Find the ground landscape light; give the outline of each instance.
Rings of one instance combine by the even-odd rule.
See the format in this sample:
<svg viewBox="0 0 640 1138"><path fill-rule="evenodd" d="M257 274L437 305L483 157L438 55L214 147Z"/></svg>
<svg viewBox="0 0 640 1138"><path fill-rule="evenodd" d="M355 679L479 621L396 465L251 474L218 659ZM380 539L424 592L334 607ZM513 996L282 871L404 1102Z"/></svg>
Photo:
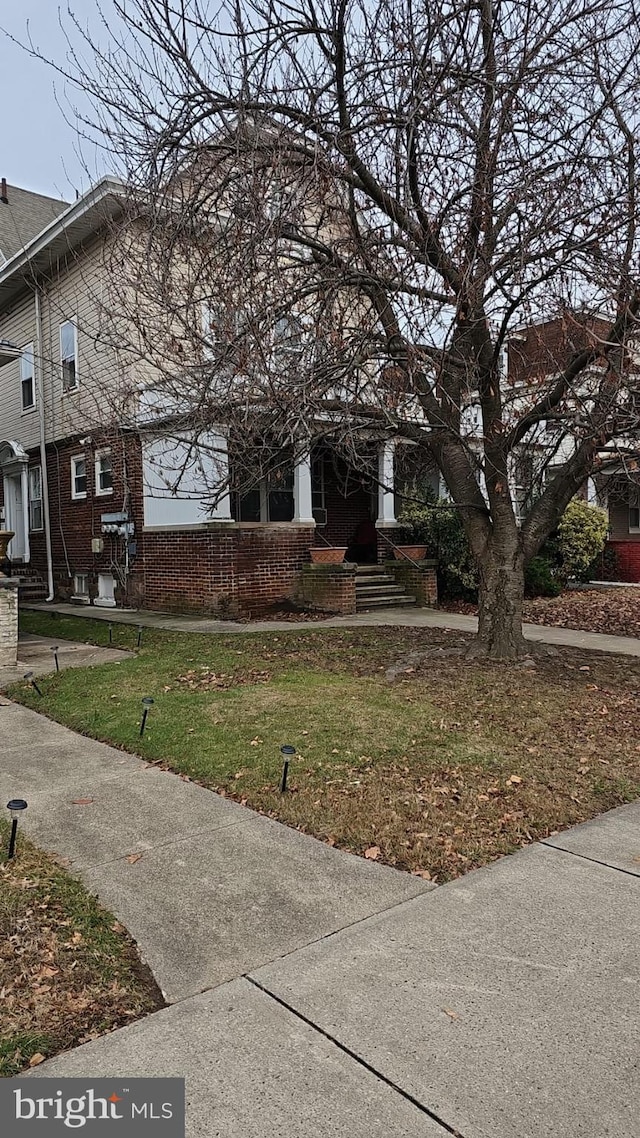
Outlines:
<svg viewBox="0 0 640 1138"><path fill-rule="evenodd" d="M21 815L27 808L27 802L23 799L12 799L6 804L12 820L10 837L8 851L8 860L11 860L15 854L16 841L18 822Z"/></svg>
<svg viewBox="0 0 640 1138"><path fill-rule="evenodd" d="M60 669L58 656L59 646L55 646L51 649L54 655L55 664L57 673Z"/></svg>
<svg viewBox="0 0 640 1138"><path fill-rule="evenodd" d="M142 700L143 711L140 729L140 737L144 734L148 714L150 709L154 703L154 699L151 697L143 697Z"/></svg>
<svg viewBox="0 0 640 1138"><path fill-rule="evenodd" d="M31 685L38 694L38 695L42 696L42 691L35 680L33 671L29 671L24 674L24 680L30 683Z"/></svg>
<svg viewBox="0 0 640 1138"><path fill-rule="evenodd" d="M280 789L280 793L285 793L287 789L287 782L290 758L296 754L296 748L290 745L283 745L280 749L281 753L284 757L284 759Z"/></svg>

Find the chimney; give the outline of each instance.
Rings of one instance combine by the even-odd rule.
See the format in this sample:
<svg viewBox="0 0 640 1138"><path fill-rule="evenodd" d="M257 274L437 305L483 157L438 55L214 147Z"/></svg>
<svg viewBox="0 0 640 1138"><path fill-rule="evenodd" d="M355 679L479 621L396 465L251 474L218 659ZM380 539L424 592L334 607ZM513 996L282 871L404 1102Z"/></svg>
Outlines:
<svg viewBox="0 0 640 1138"><path fill-rule="evenodd" d="M7 182L5 177L1 178L0 191L0 201L5 204L8 204L9 198L8 200L7 187Z"/></svg>

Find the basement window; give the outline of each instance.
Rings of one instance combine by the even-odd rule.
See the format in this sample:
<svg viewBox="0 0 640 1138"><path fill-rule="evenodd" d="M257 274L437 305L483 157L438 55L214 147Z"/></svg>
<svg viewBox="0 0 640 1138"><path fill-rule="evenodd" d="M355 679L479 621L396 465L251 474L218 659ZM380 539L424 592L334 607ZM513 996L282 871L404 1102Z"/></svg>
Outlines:
<svg viewBox="0 0 640 1138"><path fill-rule="evenodd" d="M76 597L89 598L89 578L88 574L83 573L74 575L74 594Z"/></svg>

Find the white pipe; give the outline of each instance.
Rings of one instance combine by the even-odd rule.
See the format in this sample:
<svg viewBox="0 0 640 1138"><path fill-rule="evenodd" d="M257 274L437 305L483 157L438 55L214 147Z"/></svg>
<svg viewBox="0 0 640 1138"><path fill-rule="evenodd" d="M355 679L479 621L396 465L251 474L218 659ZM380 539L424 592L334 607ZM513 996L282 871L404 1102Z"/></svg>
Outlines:
<svg viewBox="0 0 640 1138"><path fill-rule="evenodd" d="M34 366L37 377L37 394L40 440L39 446L40 450L41 472L47 567L48 594L46 598L47 603L53 601L55 593L53 573L50 521L48 479L46 448L46 439L45 400L43 370L42 343L42 320L40 294L39 286L35 286L34 290L35 310L35 339Z"/></svg>

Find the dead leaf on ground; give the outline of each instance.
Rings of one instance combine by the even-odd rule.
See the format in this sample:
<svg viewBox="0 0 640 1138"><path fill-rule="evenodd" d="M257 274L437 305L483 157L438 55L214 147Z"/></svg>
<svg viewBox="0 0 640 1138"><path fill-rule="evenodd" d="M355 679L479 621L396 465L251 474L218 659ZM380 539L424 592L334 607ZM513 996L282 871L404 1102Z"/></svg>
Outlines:
<svg viewBox="0 0 640 1138"><path fill-rule="evenodd" d="M29 1066L34 1067L39 1065L44 1062L46 1057L40 1052L37 1052L33 1055L32 1055L29 1061Z"/></svg>
<svg viewBox="0 0 640 1138"><path fill-rule="evenodd" d="M459 1016L457 1012L449 1008L443 1007L442 1010L451 1020L458 1020Z"/></svg>
<svg viewBox="0 0 640 1138"><path fill-rule="evenodd" d="M134 864L138 862L143 857L143 853L134 853L127 856L126 859L129 864Z"/></svg>
<svg viewBox="0 0 640 1138"><path fill-rule="evenodd" d="M77 805L88 805L93 803L94 799L91 797L86 797L84 798L80 798L72 800L72 804Z"/></svg>
<svg viewBox="0 0 640 1138"><path fill-rule="evenodd" d="M379 846L375 845L366 849L364 855L365 858L371 860L376 860L380 857L381 851Z"/></svg>

